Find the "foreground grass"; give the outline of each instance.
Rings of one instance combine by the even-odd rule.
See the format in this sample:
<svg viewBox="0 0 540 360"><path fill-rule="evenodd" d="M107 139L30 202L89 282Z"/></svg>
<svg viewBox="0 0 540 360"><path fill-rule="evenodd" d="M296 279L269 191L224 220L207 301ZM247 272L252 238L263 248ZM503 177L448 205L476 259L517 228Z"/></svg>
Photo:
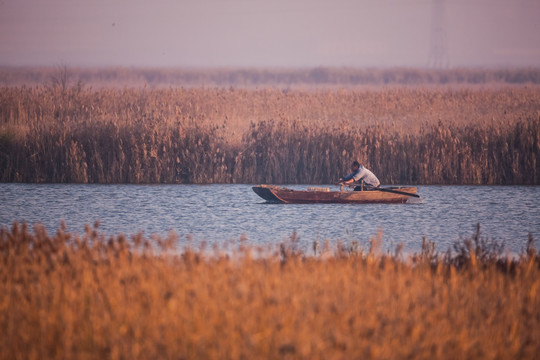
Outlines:
<svg viewBox="0 0 540 360"><path fill-rule="evenodd" d="M10 231L2 230L0 236L0 355L2 359L31 358L71 359L98 358L124 359L151 358L310 358L534 358L540 352L540 287L539 254L530 247L518 259L510 260L494 254L478 234L455 246L455 253L442 256L435 254L433 244L424 243L421 253L406 259L398 250L395 256L377 255L375 238L369 252L354 248L318 251L316 255L308 256L295 249L294 243L284 244L276 252L238 247L226 254L217 249L203 251L186 248L179 253L166 252L176 238L162 239L152 243L138 236L128 241L122 236L106 238L90 227L81 237L68 234L61 229L55 236L47 235L41 227L29 232L24 225L15 224Z"/></svg>

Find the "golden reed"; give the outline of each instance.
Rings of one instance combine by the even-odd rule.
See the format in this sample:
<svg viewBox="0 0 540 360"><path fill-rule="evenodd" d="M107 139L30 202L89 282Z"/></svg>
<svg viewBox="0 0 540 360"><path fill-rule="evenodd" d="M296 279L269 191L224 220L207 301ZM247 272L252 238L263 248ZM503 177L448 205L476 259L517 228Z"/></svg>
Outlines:
<svg viewBox="0 0 540 360"><path fill-rule="evenodd" d="M370 250L340 246L332 251L329 246L313 247L315 254L301 251L294 236L278 250L249 248L241 244L223 249L173 249L178 243L175 237L150 241L139 235L129 239L122 236L106 237L90 226L83 235L71 235L61 228L55 235L49 235L40 226L31 231L16 222L11 229L0 229L0 359L82 359L96 358L119 359L208 359L297 358L301 359L400 358L433 359L479 358L486 359L510 358L535 359L540 351L540 254L529 244L527 251L513 259L505 258L478 240L478 234L456 246L456 253L439 255L431 242L424 242L421 253L409 257L400 253L399 246L394 256L382 255L378 250L381 239L373 238Z"/></svg>
<svg viewBox="0 0 540 360"><path fill-rule="evenodd" d="M358 159L373 170L385 184L540 184L540 117L539 113L540 93L537 87L506 87L494 89L447 89L393 88L373 90L299 90L193 89L92 89L81 86L0 87L0 182L150 183L301 183L330 184L346 171L352 159Z"/></svg>

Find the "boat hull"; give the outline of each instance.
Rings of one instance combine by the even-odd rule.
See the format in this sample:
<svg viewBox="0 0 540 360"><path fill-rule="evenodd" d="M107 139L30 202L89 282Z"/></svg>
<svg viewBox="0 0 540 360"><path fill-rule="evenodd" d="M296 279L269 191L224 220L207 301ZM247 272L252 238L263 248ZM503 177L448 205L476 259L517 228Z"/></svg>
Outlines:
<svg viewBox="0 0 540 360"><path fill-rule="evenodd" d="M404 187L386 188L383 190L394 190L404 193L411 194L411 196L387 191L372 190L368 191L326 191L294 190L282 187L267 185L259 185L252 188L255 193L268 202L279 203L295 203L299 204L318 203L354 203L358 204L367 203L406 203L410 197L416 195L417 187Z"/></svg>

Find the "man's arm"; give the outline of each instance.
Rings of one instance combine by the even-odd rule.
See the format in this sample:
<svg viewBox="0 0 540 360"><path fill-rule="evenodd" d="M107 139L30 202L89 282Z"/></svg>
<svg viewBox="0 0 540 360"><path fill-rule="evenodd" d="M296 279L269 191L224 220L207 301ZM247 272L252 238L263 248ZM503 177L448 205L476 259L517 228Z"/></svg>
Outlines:
<svg viewBox="0 0 540 360"><path fill-rule="evenodd" d="M340 178L340 182L345 184L354 182L354 173L351 173L342 178Z"/></svg>

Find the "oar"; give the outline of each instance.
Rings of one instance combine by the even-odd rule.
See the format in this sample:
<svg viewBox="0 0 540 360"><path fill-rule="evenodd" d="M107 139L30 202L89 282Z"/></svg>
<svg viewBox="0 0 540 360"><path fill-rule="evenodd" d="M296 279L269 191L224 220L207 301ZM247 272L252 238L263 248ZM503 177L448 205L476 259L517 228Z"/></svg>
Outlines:
<svg viewBox="0 0 540 360"><path fill-rule="evenodd" d="M377 187L371 187L375 190L379 190L378 191L394 193L402 195L410 196L420 198L420 196L416 194L413 194L397 190L383 188ZM360 185L361 184L356 184L352 183L354 184L339 184L341 185L345 185L349 187L353 188Z"/></svg>
<svg viewBox="0 0 540 360"><path fill-rule="evenodd" d="M377 187L376 187L373 189L380 191L394 193L409 196L420 198L420 196L416 194L413 194L396 190L383 188Z"/></svg>

